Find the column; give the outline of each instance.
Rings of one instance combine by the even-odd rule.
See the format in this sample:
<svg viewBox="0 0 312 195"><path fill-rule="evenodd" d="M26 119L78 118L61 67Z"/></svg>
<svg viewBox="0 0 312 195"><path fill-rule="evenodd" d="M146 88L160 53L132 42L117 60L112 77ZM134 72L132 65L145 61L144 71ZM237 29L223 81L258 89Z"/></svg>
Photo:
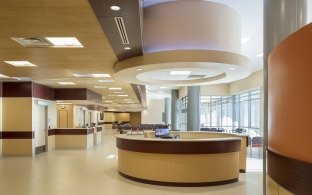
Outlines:
<svg viewBox="0 0 312 195"><path fill-rule="evenodd" d="M268 55L272 50L279 42L298 29L306 24L307 12L307 0L264 0L264 21L263 19L264 33L263 58L264 62L263 68L264 74L263 84L264 98L264 106L263 110L264 112L263 129L264 144L263 157L264 155L263 164L263 183L266 183L266 155L268 132ZM263 188L264 194L266 194L266 185L264 185Z"/></svg>
<svg viewBox="0 0 312 195"><path fill-rule="evenodd" d="M200 128L200 124L199 126L200 120L200 86L188 86L187 91L187 131L198 131Z"/></svg>
<svg viewBox="0 0 312 195"><path fill-rule="evenodd" d="M174 130L178 130L178 118L177 120L178 114L177 116L178 109L177 104L179 96L179 90L175 89L171 91L171 129Z"/></svg>
<svg viewBox="0 0 312 195"><path fill-rule="evenodd" d="M164 118L165 116L164 120L165 124L169 124L170 118L170 98L165 98L165 112L164 116L165 114Z"/></svg>

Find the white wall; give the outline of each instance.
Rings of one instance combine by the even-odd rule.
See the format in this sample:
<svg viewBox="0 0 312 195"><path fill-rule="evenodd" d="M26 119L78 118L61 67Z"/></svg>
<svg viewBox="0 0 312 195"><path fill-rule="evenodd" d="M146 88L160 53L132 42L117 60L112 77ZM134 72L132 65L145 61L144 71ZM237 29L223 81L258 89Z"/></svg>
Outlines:
<svg viewBox="0 0 312 195"><path fill-rule="evenodd" d="M258 71L253 73L248 77L244 79L233 82L229 84L229 93L232 95L241 92L249 90L258 88L262 88L263 82L263 71L261 70Z"/></svg>
<svg viewBox="0 0 312 195"><path fill-rule="evenodd" d="M183 87L179 88L179 98L178 96L179 99L183 97L187 96L187 87Z"/></svg>
<svg viewBox="0 0 312 195"><path fill-rule="evenodd" d="M229 85L227 84L219 84L217 85L204 85L200 86L200 95L203 96L207 96L220 95L225 96L229 94Z"/></svg>
<svg viewBox="0 0 312 195"><path fill-rule="evenodd" d="M163 124L162 118L162 114L164 111L164 107L165 107L164 103L164 99L147 99L147 109L142 111L141 114L141 118L142 124Z"/></svg>

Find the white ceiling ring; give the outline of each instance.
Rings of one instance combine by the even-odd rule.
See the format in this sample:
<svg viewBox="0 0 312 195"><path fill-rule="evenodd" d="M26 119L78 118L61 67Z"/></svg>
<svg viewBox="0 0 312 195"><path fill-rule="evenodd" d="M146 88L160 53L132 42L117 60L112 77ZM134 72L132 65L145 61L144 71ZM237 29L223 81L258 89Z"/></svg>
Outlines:
<svg viewBox="0 0 312 195"><path fill-rule="evenodd" d="M161 52L147 53L143 56L139 56L116 63L114 67L115 75L116 78L122 81L137 84L149 84L156 85L165 83L172 86L210 84L227 83L247 77L251 74L249 59L242 55L230 52L209 50L181 50L177 51L165 51ZM166 79L162 77L155 79L159 73L159 71L163 71L163 74L170 74L170 71L177 70L189 70L197 75L199 70L204 70L204 69L211 70L211 74L206 73L203 71L204 77L190 79L185 77L182 77L175 79L170 78ZM191 72L190 75L194 75Z"/></svg>

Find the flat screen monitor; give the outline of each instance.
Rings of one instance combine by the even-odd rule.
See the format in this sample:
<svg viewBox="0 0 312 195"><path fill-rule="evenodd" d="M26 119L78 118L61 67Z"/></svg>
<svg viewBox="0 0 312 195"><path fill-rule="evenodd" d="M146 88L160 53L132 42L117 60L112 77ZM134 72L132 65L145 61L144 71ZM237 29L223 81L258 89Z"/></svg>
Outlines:
<svg viewBox="0 0 312 195"><path fill-rule="evenodd" d="M167 128L158 128L160 129L156 129L155 132L155 137L160 137L169 136L169 129Z"/></svg>

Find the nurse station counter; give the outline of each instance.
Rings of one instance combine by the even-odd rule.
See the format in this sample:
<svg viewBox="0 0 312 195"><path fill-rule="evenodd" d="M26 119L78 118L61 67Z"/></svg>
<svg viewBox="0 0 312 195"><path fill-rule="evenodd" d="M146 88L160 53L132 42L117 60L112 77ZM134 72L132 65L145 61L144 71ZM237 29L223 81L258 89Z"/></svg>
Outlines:
<svg viewBox="0 0 312 195"><path fill-rule="evenodd" d="M120 175L132 180L140 182L158 185L175 186L204 186L219 185L231 183L238 181L240 172L245 172L246 168L246 156L247 136L239 134L222 133L195 131L178 131L170 132L170 137L174 137L179 139L165 139L155 138L155 132L151 131L146 131L143 136L123 134L117 135L118 159L118 168Z"/></svg>

